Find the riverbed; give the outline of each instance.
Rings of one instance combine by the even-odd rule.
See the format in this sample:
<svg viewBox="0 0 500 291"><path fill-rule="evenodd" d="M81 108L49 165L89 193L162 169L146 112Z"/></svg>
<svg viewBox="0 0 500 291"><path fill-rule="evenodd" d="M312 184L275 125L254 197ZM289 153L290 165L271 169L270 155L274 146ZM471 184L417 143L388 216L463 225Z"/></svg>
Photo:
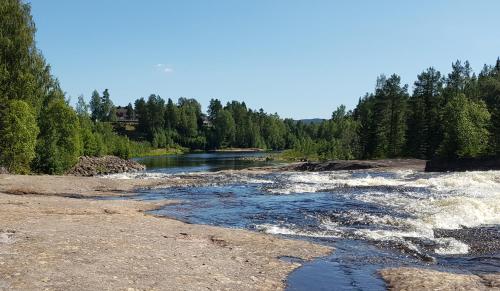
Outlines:
<svg viewBox="0 0 500 291"><path fill-rule="evenodd" d="M483 274L500 272L500 171L452 173L425 173L412 170L319 172L315 173L273 171L269 172L236 171L247 167L269 165L273 162L258 160L259 154L221 153L159 158L153 162L145 160L150 169L145 173L114 176L114 178L175 178L181 176L203 177L204 183L195 186L157 187L136 193L131 199L149 201L176 200L181 203L167 205L152 212L157 215L175 218L185 222L244 229L332 246L337 250L330 255L310 262L300 262L303 266L290 274L287 280L287 290L384 290L386 286L377 271L389 267L421 267L463 274Z"/></svg>

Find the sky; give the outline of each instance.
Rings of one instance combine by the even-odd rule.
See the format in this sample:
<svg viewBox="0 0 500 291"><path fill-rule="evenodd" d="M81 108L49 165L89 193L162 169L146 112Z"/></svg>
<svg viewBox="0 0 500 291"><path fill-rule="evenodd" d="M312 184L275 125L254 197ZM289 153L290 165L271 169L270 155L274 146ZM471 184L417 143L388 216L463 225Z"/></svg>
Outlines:
<svg viewBox="0 0 500 291"><path fill-rule="evenodd" d="M59 79L62 87L74 103L81 93L88 100L94 88L101 92L108 88L115 105L125 105L140 97L158 94L165 99L182 97L197 98L205 110L210 98L217 98L225 102L233 100L245 101L248 107L265 111L296 119L309 118L329 118L337 106L344 104L350 109L354 108L361 96L374 90L377 75L397 73L411 89L418 73L431 66L447 74L456 59L468 60L477 73L484 64L493 64L500 55L500 0L465 1L461 0L384 1L284 0L181 0L152 0L142 1L120 0L31 0L32 12L37 28L37 45L51 65L53 74Z"/></svg>

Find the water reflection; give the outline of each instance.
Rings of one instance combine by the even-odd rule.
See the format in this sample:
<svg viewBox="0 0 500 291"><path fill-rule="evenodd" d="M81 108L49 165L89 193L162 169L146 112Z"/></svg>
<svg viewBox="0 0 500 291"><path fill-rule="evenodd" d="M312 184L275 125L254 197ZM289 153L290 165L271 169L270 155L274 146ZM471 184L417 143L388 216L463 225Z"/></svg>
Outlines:
<svg viewBox="0 0 500 291"><path fill-rule="evenodd" d="M265 160L269 153L259 152L216 152L212 153L197 153L178 155L159 156L139 158L135 160L147 166L148 172L161 173L167 173L172 174L184 172L198 172L205 171L209 172L225 170L234 170L252 167L267 166L276 164L276 162Z"/></svg>

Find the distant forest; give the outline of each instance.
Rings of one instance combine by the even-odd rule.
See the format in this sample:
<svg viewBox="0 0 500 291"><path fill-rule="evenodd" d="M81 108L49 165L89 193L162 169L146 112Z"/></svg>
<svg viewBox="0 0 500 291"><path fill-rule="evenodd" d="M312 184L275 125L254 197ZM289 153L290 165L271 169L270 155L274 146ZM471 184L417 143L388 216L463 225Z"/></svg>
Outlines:
<svg viewBox="0 0 500 291"><path fill-rule="evenodd" d="M34 38L35 28L30 12L30 6L19 0L2 0L0 4L0 165L15 173L28 173L32 172L61 174L73 166L80 155L97 156L111 154L126 158L144 154L156 148L185 148L191 150L221 149L229 147L286 150L282 156L291 159L365 159L407 157L428 159L436 157L452 158L500 155L500 58L491 66L486 65L477 76L467 62L456 61L446 76L431 67L419 74L410 94L408 85L403 85L398 75L378 76L374 92L364 95L352 111L341 105L333 112L330 119L320 122L303 122L281 118L277 115L247 108L244 102L233 101L223 105L218 99L212 99L205 114L196 99L179 98L177 102L153 94L146 98L140 98L122 109L113 105L109 91L93 92L88 102L80 96L75 110L71 107L58 81L50 72L50 67L36 47Z"/></svg>
<svg viewBox="0 0 500 291"><path fill-rule="evenodd" d="M400 77L395 74L388 77L382 75L377 78L375 90L359 99L358 105L352 110L347 111L345 106L341 105L332 113L331 119L318 122L304 122L281 118L276 114L268 114L261 110L248 109L244 102L232 101L224 105L217 99L211 100L206 114L202 113L200 104L194 99L180 98L176 104L170 98L166 101L157 95L150 95L147 99L141 98L126 107L128 114L137 117L138 123L133 135L134 139L148 141L155 147L170 147L178 145L192 149L217 149L229 147L280 150L288 149L285 155L290 158L303 159L363 159L409 157L428 159L436 157L453 158L500 155L500 58L494 66L485 65L479 75L473 73L469 63L457 61L453 63L451 72L445 76L431 67L419 74L410 95L407 85L402 85ZM102 122L111 120L105 115L100 114L104 99L94 91L90 107L93 120ZM86 106L84 100L79 99L80 108Z"/></svg>

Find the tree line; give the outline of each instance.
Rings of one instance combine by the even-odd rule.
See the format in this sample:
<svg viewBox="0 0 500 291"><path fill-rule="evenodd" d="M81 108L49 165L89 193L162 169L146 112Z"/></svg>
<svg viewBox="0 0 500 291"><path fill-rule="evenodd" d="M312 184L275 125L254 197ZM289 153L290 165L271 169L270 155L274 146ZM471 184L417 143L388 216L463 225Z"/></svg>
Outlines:
<svg viewBox="0 0 500 291"><path fill-rule="evenodd" d="M485 65L477 76L468 62L455 61L452 65L451 72L445 76L431 66L419 74L410 94L408 85L402 85L400 76L396 74L388 76L382 75L377 78L375 90L362 97L354 109L347 111L344 105L339 106L332 114L331 118L319 123L306 123L289 119L282 119L276 114L269 114L261 110L248 109L244 102L232 101L223 105L219 99L211 99L206 115L202 112L201 105L195 99L181 98L175 103L170 98L166 101L157 95L150 95L147 99L141 98L127 106L127 111L138 115L138 125L134 135L136 139L149 142L154 147L168 147L179 145L192 149L217 149L231 147L279 150L288 149L283 156L294 159L365 159L407 157L430 159L437 157L448 158L494 156L500 154L500 58L493 66ZM92 116L97 116L99 105L92 112Z"/></svg>
<svg viewBox="0 0 500 291"><path fill-rule="evenodd" d="M445 76L432 67L419 74L410 94L409 86L401 83L401 78L396 74L378 77L374 91L363 96L352 111L341 105L333 112L331 118L318 123L306 123L289 119L282 119L278 115L248 108L244 102L233 101L223 104L219 99L212 99L205 114L197 100L183 97L174 102L171 98L166 100L155 94L126 105L127 116L137 116L138 121L133 128L124 129L122 123L117 122L116 107L112 102L109 90L92 92L89 103L80 95L75 110L71 107L57 79L51 74L49 66L34 43L35 26L30 13L30 6L19 0L3 0L0 5L0 165L15 173L36 172L54 174L63 173L76 163L80 155L97 156L111 154L126 158L157 148L182 147L192 150L206 150L232 147L286 150L283 156L293 159L365 159L407 157L430 159L435 157L456 158L500 155L500 59L493 65L485 65L478 75L473 72L469 63L457 61L452 64L451 72Z"/></svg>
<svg viewBox="0 0 500 291"><path fill-rule="evenodd" d="M350 159L355 158L364 159L410 157L425 159L440 158L454 159L465 157L500 156L500 59L493 65L485 65L478 75L473 72L469 62L456 61L452 65L451 72L447 75L443 75L432 66L418 75L410 95L408 85L401 84L401 78L396 74L389 76L378 76L374 92L368 93L360 99L354 110L346 112L344 106L340 106L332 115L331 119L315 125L305 125L297 124L297 141L287 156L299 158L334 159Z"/></svg>

